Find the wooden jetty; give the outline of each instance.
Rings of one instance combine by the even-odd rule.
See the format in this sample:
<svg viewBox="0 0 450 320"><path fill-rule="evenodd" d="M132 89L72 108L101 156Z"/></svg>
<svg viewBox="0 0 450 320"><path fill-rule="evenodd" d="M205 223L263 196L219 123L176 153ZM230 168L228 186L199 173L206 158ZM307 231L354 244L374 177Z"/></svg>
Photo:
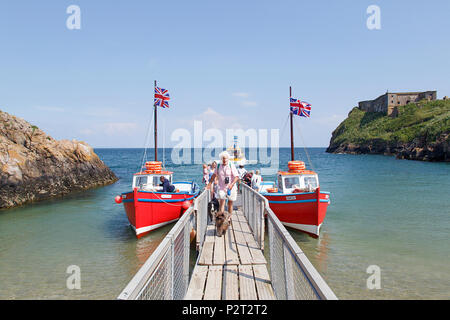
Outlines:
<svg viewBox="0 0 450 320"><path fill-rule="evenodd" d="M242 185L242 193L236 203L237 207L232 216L231 224L223 237L217 237L214 222L210 219L207 210L210 195L209 191L204 191L194 200L194 206L188 209L120 294L117 299L130 300L160 300L164 299L185 300L265 300L338 299L269 207L267 199L246 185ZM193 270L190 261L191 244L190 237L194 229L196 236L195 246L197 253L196 262Z"/></svg>
<svg viewBox="0 0 450 320"><path fill-rule="evenodd" d="M204 242L198 261L195 267L185 299L190 300L259 300L276 299L271 283L266 260L262 251L255 240L247 220L241 210L236 210L232 216L232 222L224 237L217 237L214 223L208 224Z"/></svg>

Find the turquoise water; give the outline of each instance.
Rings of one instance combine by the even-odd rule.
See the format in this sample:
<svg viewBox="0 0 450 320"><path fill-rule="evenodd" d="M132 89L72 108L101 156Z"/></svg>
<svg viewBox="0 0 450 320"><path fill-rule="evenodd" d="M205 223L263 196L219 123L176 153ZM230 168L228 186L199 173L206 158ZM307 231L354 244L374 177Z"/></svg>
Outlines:
<svg viewBox="0 0 450 320"><path fill-rule="evenodd" d="M450 208L450 164L400 160L386 156L362 155L337 155L325 153L325 148L308 149L315 170L318 172L322 190L331 192L331 202L320 238L315 239L296 231L289 230L294 238L340 299L450 299ZM156 247L172 226L166 226L137 241L129 226L122 206L114 203L114 196L130 189L131 177L139 166L143 151L139 149L97 149L97 153L121 179L114 185L78 193L62 198L0 212L0 299L114 299ZM173 166L168 159L165 165L176 171L175 180L195 180L201 182L201 165ZM368 290L365 284L369 274L365 271L372 264L381 268L381 290ZM71 275L65 272L70 265L78 265L81 271L81 290L68 290L65 281ZM290 149L280 149L280 162L286 164L290 156ZM296 159L306 159L302 149L296 149ZM170 150L166 150L166 159L170 158ZM260 166L248 166L249 170ZM275 180L266 176L264 180Z"/></svg>

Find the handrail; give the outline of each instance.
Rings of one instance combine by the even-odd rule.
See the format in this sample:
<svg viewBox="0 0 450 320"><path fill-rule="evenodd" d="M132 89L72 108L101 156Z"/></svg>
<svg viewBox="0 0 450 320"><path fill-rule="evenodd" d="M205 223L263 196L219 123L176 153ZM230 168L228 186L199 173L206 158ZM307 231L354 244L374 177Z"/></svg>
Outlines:
<svg viewBox="0 0 450 320"><path fill-rule="evenodd" d="M255 238L261 249L264 249L265 221L263 217L267 216L267 230L269 246L268 262L270 266L271 282L277 299L338 299L311 263L295 241L273 212L266 198L254 190L243 184L242 189L242 208ZM197 251L202 248L208 220L207 208L211 193L205 189L194 201L194 205L187 210L132 279L117 298L122 300L139 299L183 299L187 291L189 283L189 262L190 258L189 239L192 227L190 222L194 219L197 236Z"/></svg>
<svg viewBox="0 0 450 320"><path fill-rule="evenodd" d="M336 296L330 288L280 221L270 207L267 199L259 193L242 183L243 206L244 212L262 250L264 242L264 232L260 233L258 239L258 232L254 230L264 226L264 222L259 224L258 221L264 221L264 215L267 216L269 243L269 261L271 272L271 279L277 299L314 299L337 300ZM263 204L263 210L255 210L255 202L259 202ZM274 267L278 264L280 268Z"/></svg>
<svg viewBox="0 0 450 320"><path fill-rule="evenodd" d="M186 211L143 265L119 295L117 299L124 300L144 299L149 295L155 299L181 299L187 290L189 281L189 239L191 228L190 222L191 218L194 214L194 207L190 206ZM180 263L175 266L175 259L179 259ZM157 278L161 273L161 277Z"/></svg>

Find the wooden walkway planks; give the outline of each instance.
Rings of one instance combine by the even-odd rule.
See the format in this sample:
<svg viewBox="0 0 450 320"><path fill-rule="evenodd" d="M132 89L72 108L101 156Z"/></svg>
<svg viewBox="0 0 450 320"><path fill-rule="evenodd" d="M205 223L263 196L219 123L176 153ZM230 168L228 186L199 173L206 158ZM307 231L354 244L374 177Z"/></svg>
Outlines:
<svg viewBox="0 0 450 320"><path fill-rule="evenodd" d="M255 239L253 235L247 222L245 221L240 220L239 223L243 234L251 255L252 257L252 264L265 264L266 260ZM245 219L245 217L241 216L240 219L242 218Z"/></svg>
<svg viewBox="0 0 450 320"><path fill-rule="evenodd" d="M236 215L232 215L232 227L234 232L236 245L241 264L251 264L253 263L251 254L244 234L241 228L240 224Z"/></svg>
<svg viewBox="0 0 450 320"><path fill-rule="evenodd" d="M235 211L232 216L232 222L225 235L221 237L215 236L215 228L213 224L208 225L204 243L197 264L194 269L192 278L185 299L224 300L268 300L275 299L274 293L267 268L267 263L262 252L256 242L245 217L240 211Z"/></svg>
<svg viewBox="0 0 450 320"><path fill-rule="evenodd" d="M240 295L240 299L243 300L257 300L256 286L255 281L253 274L253 270L252 266L246 265L239 265L239 277Z"/></svg>
<svg viewBox="0 0 450 320"><path fill-rule="evenodd" d="M185 297L186 300L202 300L204 292L204 289L208 271L208 267L204 266L196 265L194 269L192 277L190 282L188 291Z"/></svg>
<svg viewBox="0 0 450 320"><path fill-rule="evenodd" d="M225 253L226 259L225 264L228 265L238 265L240 261L239 258L235 240L234 233L235 232L226 232L225 237ZM232 229L232 225L230 228Z"/></svg>
<svg viewBox="0 0 450 320"><path fill-rule="evenodd" d="M238 266L234 265L228 265L223 268L223 276L222 299L225 300L238 300L239 298L239 293L238 270Z"/></svg>
<svg viewBox="0 0 450 320"><path fill-rule="evenodd" d="M220 300L221 298L221 290L217 290L217 288L221 288L222 284L222 267L220 266L209 266L208 269L208 273L206 283L204 298L204 300Z"/></svg>
<svg viewBox="0 0 450 320"><path fill-rule="evenodd" d="M275 295L271 284L270 277L268 271L266 267L262 265L253 265L253 269L254 273L256 287L257 289L259 300L273 300L275 299Z"/></svg>

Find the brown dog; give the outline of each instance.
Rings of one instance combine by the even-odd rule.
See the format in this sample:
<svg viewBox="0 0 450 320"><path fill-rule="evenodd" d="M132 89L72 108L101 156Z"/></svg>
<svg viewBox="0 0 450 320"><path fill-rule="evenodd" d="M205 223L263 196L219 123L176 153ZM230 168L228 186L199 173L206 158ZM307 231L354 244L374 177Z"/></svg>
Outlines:
<svg viewBox="0 0 450 320"><path fill-rule="evenodd" d="M222 237L220 236L225 235L227 229L228 229L230 222L229 217L229 213L227 212L217 212L216 215L215 224L216 222L216 232L217 236Z"/></svg>

